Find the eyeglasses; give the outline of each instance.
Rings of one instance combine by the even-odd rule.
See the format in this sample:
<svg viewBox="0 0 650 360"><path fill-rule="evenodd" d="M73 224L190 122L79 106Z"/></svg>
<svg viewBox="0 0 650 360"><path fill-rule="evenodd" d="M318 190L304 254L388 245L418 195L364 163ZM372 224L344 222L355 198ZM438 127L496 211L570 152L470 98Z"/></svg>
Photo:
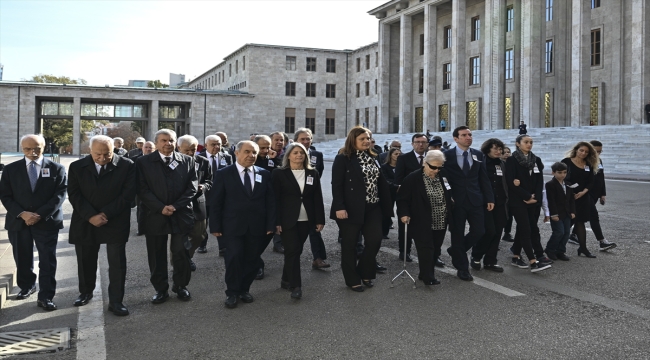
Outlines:
<svg viewBox="0 0 650 360"><path fill-rule="evenodd" d="M440 170L444 168L444 166L437 166L429 165L431 164L425 162L428 167L432 170Z"/></svg>

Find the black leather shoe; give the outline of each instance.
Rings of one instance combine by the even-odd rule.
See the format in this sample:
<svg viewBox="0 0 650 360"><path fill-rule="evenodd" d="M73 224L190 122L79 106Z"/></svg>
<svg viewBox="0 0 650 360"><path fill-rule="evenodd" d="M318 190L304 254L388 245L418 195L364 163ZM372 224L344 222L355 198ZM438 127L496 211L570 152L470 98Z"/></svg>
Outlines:
<svg viewBox="0 0 650 360"><path fill-rule="evenodd" d="M362 280L363 285L364 285L369 288L373 287L374 285L373 281L371 280Z"/></svg>
<svg viewBox="0 0 650 360"><path fill-rule="evenodd" d="M470 259L470 265L474 270L479 271L481 268L481 263L480 261L476 261L472 256Z"/></svg>
<svg viewBox="0 0 650 360"><path fill-rule="evenodd" d="M75 301L73 305L76 306L83 306L87 304L93 297L93 294L91 293L81 293Z"/></svg>
<svg viewBox="0 0 650 360"><path fill-rule="evenodd" d="M430 281L428 281L428 282L421 279L425 285L429 286L434 285L439 285L440 283L440 281L435 278L434 278Z"/></svg>
<svg viewBox="0 0 650 360"><path fill-rule="evenodd" d="M436 266L434 267L443 268L445 267L445 263L443 262L438 258L438 260L437 258L434 264Z"/></svg>
<svg viewBox="0 0 650 360"><path fill-rule="evenodd" d="M229 296L228 296L225 302L225 306L228 308L234 308L237 306L238 298L237 296L233 295Z"/></svg>
<svg viewBox="0 0 650 360"><path fill-rule="evenodd" d="M273 252L275 252L279 253L284 254L285 251L283 246L279 245L281 246L274 246L273 248Z"/></svg>
<svg viewBox="0 0 650 360"><path fill-rule="evenodd" d="M281 281L281 288L287 290L291 290L289 291L294 290L290 287L290 283L287 281Z"/></svg>
<svg viewBox="0 0 650 360"><path fill-rule="evenodd" d="M197 248L196 252L199 253L207 253L207 248L205 246L201 246Z"/></svg>
<svg viewBox="0 0 650 360"><path fill-rule="evenodd" d="M378 263L376 263L376 272L383 273L385 273L387 270L387 268L383 266Z"/></svg>
<svg viewBox="0 0 650 360"><path fill-rule="evenodd" d="M192 272L196 271L197 267L195 263L194 264L193 260L190 259L190 268Z"/></svg>
<svg viewBox="0 0 650 360"><path fill-rule="evenodd" d="M302 295L302 292L300 287L295 287L297 288L294 288L290 296L291 296L292 299L301 299Z"/></svg>
<svg viewBox="0 0 650 360"><path fill-rule="evenodd" d="M151 302L154 304L160 304L166 302L169 297L169 293L166 291L162 292L158 292L152 297Z"/></svg>
<svg viewBox="0 0 650 360"><path fill-rule="evenodd" d="M253 296L249 293L248 292L239 296L239 298L243 301L241 302L248 303L252 303L254 300Z"/></svg>
<svg viewBox="0 0 650 360"><path fill-rule="evenodd" d="M108 310L117 316L125 316L129 315L129 312L127 308L120 302L115 302L117 303L109 303Z"/></svg>
<svg viewBox="0 0 650 360"><path fill-rule="evenodd" d="M262 280L264 277L264 268L260 268L257 273L255 279L256 280Z"/></svg>
<svg viewBox="0 0 650 360"><path fill-rule="evenodd" d="M191 295L189 291L188 291L186 287L182 286L173 285L172 288L172 292L176 293L178 298L179 299L183 301L187 301L191 299Z"/></svg>
<svg viewBox="0 0 650 360"><path fill-rule="evenodd" d="M37 302L37 306L42 308L47 311L52 311L57 309L57 307L55 303L51 300L50 299L46 299L42 300L38 299Z"/></svg>
<svg viewBox="0 0 650 360"><path fill-rule="evenodd" d="M493 265L484 265L484 269L487 270L495 272L500 273L504 272L504 268L496 264Z"/></svg>
<svg viewBox="0 0 650 360"><path fill-rule="evenodd" d="M457 273L457 275L461 280L468 281L473 281L473 278L469 271L463 271L459 270Z"/></svg>
<svg viewBox="0 0 650 360"><path fill-rule="evenodd" d="M552 261L558 260L557 255L555 253L551 252L546 252L547 257L552 260L554 260Z"/></svg>
<svg viewBox="0 0 650 360"><path fill-rule="evenodd" d="M578 256L583 255L587 257L588 258L596 258L596 256L591 254L586 248L578 248L577 252Z"/></svg>
<svg viewBox="0 0 650 360"><path fill-rule="evenodd" d="M566 254L562 253L557 253L555 254L558 260L567 261L571 260L570 259Z"/></svg>
<svg viewBox="0 0 650 360"><path fill-rule="evenodd" d="M363 286L359 285L357 286L353 286L355 287L350 286L350 289L355 292L363 292L364 290Z"/></svg>
<svg viewBox="0 0 650 360"><path fill-rule="evenodd" d="M29 288L25 289L21 289L21 291L17 294L16 299L17 300L21 300L26 299L32 294L36 291L36 285L34 284Z"/></svg>

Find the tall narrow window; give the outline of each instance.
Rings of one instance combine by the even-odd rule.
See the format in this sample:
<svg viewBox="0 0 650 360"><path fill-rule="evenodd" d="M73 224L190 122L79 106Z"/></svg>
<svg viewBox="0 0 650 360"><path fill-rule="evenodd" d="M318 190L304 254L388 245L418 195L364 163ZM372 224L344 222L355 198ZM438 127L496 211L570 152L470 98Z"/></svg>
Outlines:
<svg viewBox="0 0 650 360"><path fill-rule="evenodd" d="M286 82L285 89L285 95L288 96L295 96L295 87L296 83L294 82Z"/></svg>
<svg viewBox="0 0 650 360"><path fill-rule="evenodd" d="M591 9L597 8L600 7L600 0L591 0Z"/></svg>
<svg viewBox="0 0 650 360"><path fill-rule="evenodd" d="M326 72L331 73L336 73L336 59L327 59L326 62Z"/></svg>
<svg viewBox="0 0 650 360"><path fill-rule="evenodd" d="M375 67L378 67L378 61L379 57L378 56L378 52L376 52L375 55Z"/></svg>
<svg viewBox="0 0 650 360"><path fill-rule="evenodd" d="M471 41L475 41L480 39L480 18L481 17L477 16L471 19L471 23L472 27L471 32Z"/></svg>
<svg viewBox="0 0 650 360"><path fill-rule="evenodd" d="M305 127L310 129L314 134L315 132L315 125L316 109L311 108L307 108L306 110L305 121Z"/></svg>
<svg viewBox="0 0 650 360"><path fill-rule="evenodd" d="M232 75L232 64L229 64L229 77L233 76Z"/></svg>
<svg viewBox="0 0 650 360"><path fill-rule="evenodd" d="M375 86L375 94L379 93L378 92L378 80L376 79L374 80Z"/></svg>
<svg viewBox="0 0 650 360"><path fill-rule="evenodd" d="M451 26L445 26L443 30L443 48L451 48L452 44L452 30Z"/></svg>
<svg viewBox="0 0 650 360"><path fill-rule="evenodd" d="M358 98L360 95L360 85L358 82L356 85L356 97Z"/></svg>
<svg viewBox="0 0 650 360"><path fill-rule="evenodd" d="M295 108L285 108L285 132L288 133L294 133L295 131Z"/></svg>
<svg viewBox="0 0 650 360"><path fill-rule="evenodd" d="M423 69L419 69L419 78L418 89L418 93L422 94L424 89L424 71Z"/></svg>
<svg viewBox="0 0 650 360"><path fill-rule="evenodd" d="M356 58L356 72L360 72L361 66L361 60L360 58Z"/></svg>
<svg viewBox="0 0 650 360"><path fill-rule="evenodd" d="M601 65L601 29L595 29L591 31L591 66L597 66Z"/></svg>
<svg viewBox="0 0 650 360"><path fill-rule="evenodd" d="M326 98L335 98L336 96L335 91L336 89L336 85L334 84L326 84Z"/></svg>
<svg viewBox="0 0 650 360"><path fill-rule="evenodd" d="M507 49L505 55L505 79L513 79L514 77L514 50L512 49Z"/></svg>
<svg viewBox="0 0 650 360"><path fill-rule="evenodd" d="M368 127L370 123L370 115L369 108L365 108L364 110L364 114L365 126Z"/></svg>
<svg viewBox="0 0 650 360"><path fill-rule="evenodd" d="M316 97L316 84L314 83L307 83L306 86L306 97Z"/></svg>
<svg viewBox="0 0 650 360"><path fill-rule="evenodd" d="M296 70L296 57L294 56L286 56L286 70Z"/></svg>
<svg viewBox="0 0 650 360"><path fill-rule="evenodd" d="M370 69L370 55L366 55L365 58L366 70Z"/></svg>
<svg viewBox="0 0 650 360"><path fill-rule="evenodd" d="M424 55L424 34L420 34L419 37L419 55Z"/></svg>
<svg viewBox="0 0 650 360"><path fill-rule="evenodd" d="M509 32L513 31L514 29L514 7L511 5L507 7L507 14L506 31Z"/></svg>
<svg viewBox="0 0 650 360"><path fill-rule="evenodd" d="M245 71L246 65L246 60L245 56L243 56L242 61L242 70Z"/></svg>
<svg viewBox="0 0 650 360"><path fill-rule="evenodd" d="M370 92L370 83L371 82L367 81L365 83L365 96L369 96Z"/></svg>
<svg viewBox="0 0 650 360"><path fill-rule="evenodd" d="M335 134L335 109L326 109L325 134L330 135Z"/></svg>
<svg viewBox="0 0 650 360"><path fill-rule="evenodd" d="M238 72L238 61L237 59L235 65L236 71L236 75Z"/></svg>
<svg viewBox="0 0 650 360"><path fill-rule="evenodd" d="M552 73L553 71L553 40L548 40L546 41L545 54L545 73Z"/></svg>
<svg viewBox="0 0 650 360"><path fill-rule="evenodd" d="M355 109L355 125L360 125L360 111L359 109Z"/></svg>
<svg viewBox="0 0 650 360"><path fill-rule="evenodd" d="M553 0L546 0L546 12L545 10L546 17L546 21L550 21L553 20Z"/></svg>
<svg viewBox="0 0 650 360"><path fill-rule="evenodd" d="M450 89L451 81L451 63L447 63L442 65L444 66L442 67L443 71L442 77L443 81L443 90L447 90Z"/></svg>
<svg viewBox="0 0 650 360"><path fill-rule="evenodd" d="M470 78L469 85L479 85L480 83L480 57L471 57L470 60Z"/></svg>
<svg viewBox="0 0 650 360"><path fill-rule="evenodd" d="M315 72L316 70L316 58L312 57L308 57L307 60L306 71L310 71Z"/></svg>

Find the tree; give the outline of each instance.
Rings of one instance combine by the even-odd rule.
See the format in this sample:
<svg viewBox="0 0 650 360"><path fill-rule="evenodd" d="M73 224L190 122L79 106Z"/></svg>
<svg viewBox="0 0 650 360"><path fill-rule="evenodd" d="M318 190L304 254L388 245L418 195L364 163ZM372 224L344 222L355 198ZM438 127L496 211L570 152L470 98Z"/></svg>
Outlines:
<svg viewBox="0 0 650 360"><path fill-rule="evenodd" d="M81 78L77 79L72 79L66 76L57 76L46 74L33 75L32 79L26 81L41 83L48 83L71 84L77 84L86 85L87 81Z"/></svg>
<svg viewBox="0 0 650 360"><path fill-rule="evenodd" d="M152 81L148 81L147 86L147 87L154 88L167 88L170 86L168 85L163 83L159 80L156 80Z"/></svg>
<svg viewBox="0 0 650 360"><path fill-rule="evenodd" d="M128 150L135 148L136 146L135 140L142 135L138 132L134 131L133 132L131 124L127 121L122 121L117 126L107 129L107 136L113 138L117 137L121 137L124 141L123 147Z"/></svg>

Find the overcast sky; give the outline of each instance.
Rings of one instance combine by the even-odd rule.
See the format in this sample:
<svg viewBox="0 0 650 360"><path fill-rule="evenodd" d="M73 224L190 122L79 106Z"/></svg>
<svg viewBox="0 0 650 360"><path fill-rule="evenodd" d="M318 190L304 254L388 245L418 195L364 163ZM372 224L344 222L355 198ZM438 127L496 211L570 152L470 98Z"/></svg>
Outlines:
<svg viewBox="0 0 650 360"><path fill-rule="evenodd" d="M0 0L0 63L4 65L3 80L23 80L41 73L85 79L92 85L125 85L129 79L159 80L168 84L170 72L186 74L186 80L194 78L218 63L227 55L246 43L254 43L335 49L355 49L378 40L378 20L366 13L389 0L304 0L282 1L271 0L137 1L129 0L101 1L56 1Z"/></svg>

